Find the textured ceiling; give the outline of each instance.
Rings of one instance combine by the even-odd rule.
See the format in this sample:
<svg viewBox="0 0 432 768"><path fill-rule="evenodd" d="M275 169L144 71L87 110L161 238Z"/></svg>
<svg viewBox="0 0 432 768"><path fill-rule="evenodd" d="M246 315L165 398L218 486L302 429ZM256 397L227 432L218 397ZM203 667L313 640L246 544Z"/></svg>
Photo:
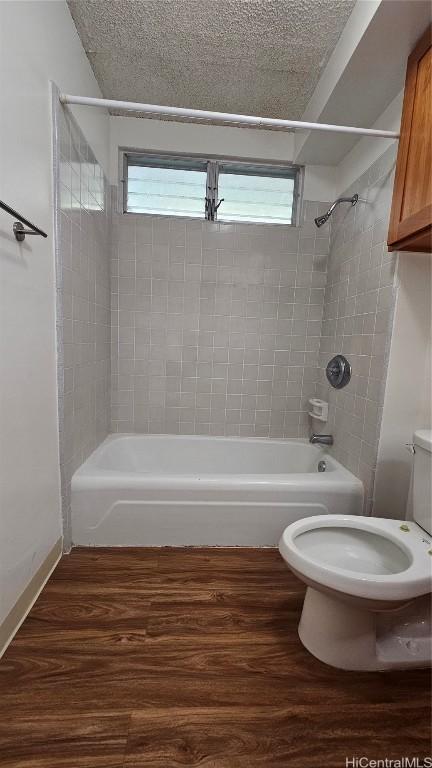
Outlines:
<svg viewBox="0 0 432 768"><path fill-rule="evenodd" d="M108 98L291 119L300 118L327 61L355 4L354 0L70 0L68 4L82 42L104 96Z"/></svg>

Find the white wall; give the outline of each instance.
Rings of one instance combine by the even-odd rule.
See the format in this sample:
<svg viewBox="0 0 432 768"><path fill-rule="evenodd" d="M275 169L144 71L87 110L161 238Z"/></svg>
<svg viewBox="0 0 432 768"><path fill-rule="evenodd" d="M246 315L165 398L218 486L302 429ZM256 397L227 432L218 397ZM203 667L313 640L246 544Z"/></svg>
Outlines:
<svg viewBox="0 0 432 768"><path fill-rule="evenodd" d="M380 5L381 0L362 0L362 2L357 2L328 61L324 70L301 118L305 121L320 121L320 116L350 61L353 54ZM309 137L309 132L299 132L295 137L295 156L298 156Z"/></svg>
<svg viewBox="0 0 432 768"><path fill-rule="evenodd" d="M54 80L61 89L96 96L100 94L65 2L0 2L0 198L48 232L48 238L30 237L20 246L12 235L12 218L0 210L0 483L0 622L4 619L61 534L57 413L55 322L55 281L52 201L50 80ZM100 110L81 110L76 116L102 164L107 168L108 148L108 118Z"/></svg>
<svg viewBox="0 0 432 768"><path fill-rule="evenodd" d="M431 400L432 391L431 376L431 258L429 254L399 253L397 277L397 294L380 440L375 491L375 515L384 517L405 518L412 462L412 456L405 448L405 443L411 443L414 430L432 427Z"/></svg>
<svg viewBox="0 0 432 768"><path fill-rule="evenodd" d="M217 155L235 158L239 157L280 162L292 162L294 147L294 133L241 128L226 126L202 125L184 122L164 121L154 119L110 116L110 170L112 183L116 183L118 172L118 148L133 148L154 151L176 152L188 154Z"/></svg>
<svg viewBox="0 0 432 768"><path fill-rule="evenodd" d="M169 152L242 159L278 163L292 162L294 153L294 133L241 128L226 126L200 125L185 122L163 121L144 118L118 117L111 116L110 121L110 179L112 184L117 184L118 178L119 148L134 149L157 152ZM316 201L327 201L332 199L335 187L335 169L328 166L310 166L306 167L304 198Z"/></svg>
<svg viewBox="0 0 432 768"><path fill-rule="evenodd" d="M352 150L348 153L337 167L336 178L336 196L340 195L374 163L396 140L390 139L364 137L357 141ZM372 126L372 128L399 132L400 127L403 97L403 90L401 90Z"/></svg>

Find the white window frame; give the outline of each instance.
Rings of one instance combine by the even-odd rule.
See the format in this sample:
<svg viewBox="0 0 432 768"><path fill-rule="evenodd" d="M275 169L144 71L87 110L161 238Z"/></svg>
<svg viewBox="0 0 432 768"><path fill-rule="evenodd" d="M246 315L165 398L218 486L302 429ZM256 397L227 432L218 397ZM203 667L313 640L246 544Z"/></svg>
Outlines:
<svg viewBox="0 0 432 768"><path fill-rule="evenodd" d="M207 197L212 194L209 190L209 178L215 179L217 184L219 173L224 167L229 168L232 173L255 176L280 176L294 179L294 186L291 223L283 222L261 222L251 219L240 222L246 224L259 224L265 226L299 226L301 205L303 197L304 173L304 167L288 163L282 164L226 158L218 156L202 156L149 151L121 148L119 154L119 209L123 215L148 215L164 217L171 214L152 214L132 212L127 210L127 194L128 170L129 158L137 162L141 160L143 165L150 166L153 160L156 164L159 160L168 168L185 167L190 166L191 170L201 169L204 165L207 170L207 184L206 193ZM205 201L203 198L203 220L208 218L205 212ZM221 217L220 223L230 223L230 219ZM219 202L216 189L216 199L212 201L215 207ZM217 222L217 208L214 217L209 219Z"/></svg>

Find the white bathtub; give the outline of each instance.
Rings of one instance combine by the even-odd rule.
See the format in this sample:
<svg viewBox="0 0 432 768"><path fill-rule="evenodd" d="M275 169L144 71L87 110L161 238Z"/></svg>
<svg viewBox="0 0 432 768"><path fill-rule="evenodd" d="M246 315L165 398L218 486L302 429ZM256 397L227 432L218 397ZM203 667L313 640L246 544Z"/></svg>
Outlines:
<svg viewBox="0 0 432 768"><path fill-rule="evenodd" d="M214 437L154 435L114 435L107 438L75 473L72 479L72 539L75 545L94 546L177 546L198 545L221 546L276 546L283 530L288 524L306 516L329 513L362 514L363 483L320 448L300 440L278 440ZM318 472L318 463L323 458L326 463L326 472Z"/></svg>

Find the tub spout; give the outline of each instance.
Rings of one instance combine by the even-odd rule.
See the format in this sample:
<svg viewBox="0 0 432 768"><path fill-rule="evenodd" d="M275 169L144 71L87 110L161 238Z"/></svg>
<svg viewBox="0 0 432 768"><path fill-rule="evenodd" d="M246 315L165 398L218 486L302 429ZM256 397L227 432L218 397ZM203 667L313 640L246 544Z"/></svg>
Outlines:
<svg viewBox="0 0 432 768"><path fill-rule="evenodd" d="M334 442L333 436L332 435L318 434L312 434L309 441L312 444L320 444L325 445L332 446Z"/></svg>

